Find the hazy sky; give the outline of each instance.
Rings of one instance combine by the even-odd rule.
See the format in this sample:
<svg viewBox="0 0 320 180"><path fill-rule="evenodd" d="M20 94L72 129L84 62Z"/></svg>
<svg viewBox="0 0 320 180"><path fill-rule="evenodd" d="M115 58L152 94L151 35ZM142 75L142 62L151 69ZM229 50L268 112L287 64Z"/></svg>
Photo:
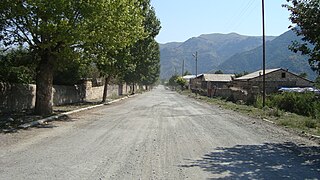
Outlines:
<svg viewBox="0 0 320 180"><path fill-rule="evenodd" d="M162 28L160 33L156 38L159 43L174 42L181 42L186 40L189 38L198 36L202 34L217 33L226 33L235 32L244 35L253 35L260 36L262 33L261 0L151 0L152 4L156 11L157 17L160 19ZM265 0L266 32L267 35L279 35L288 30L288 26L292 23L288 20L289 16L289 12L284 8L280 5L288 3L285 0Z"/></svg>

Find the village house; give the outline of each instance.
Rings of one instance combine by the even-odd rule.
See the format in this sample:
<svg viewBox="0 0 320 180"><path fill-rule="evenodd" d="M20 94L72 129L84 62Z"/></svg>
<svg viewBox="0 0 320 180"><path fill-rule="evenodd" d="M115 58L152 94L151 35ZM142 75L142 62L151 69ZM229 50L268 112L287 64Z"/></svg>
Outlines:
<svg viewBox="0 0 320 180"><path fill-rule="evenodd" d="M203 74L199 75L195 78L191 80L191 90L195 92L198 92L204 95L209 96L213 96L215 89L222 88L228 88L232 80L235 76L234 74Z"/></svg>
<svg viewBox="0 0 320 180"><path fill-rule="evenodd" d="M276 92L282 87L311 87L313 86L313 82L305 78L299 76L287 70L280 68L276 68L278 69L267 69L265 70L266 92L267 94L271 93ZM261 70L254 72L238 78L235 78L232 82L232 86L235 88L243 89L249 92L253 92L253 89L257 89L260 93L262 91L263 77L263 72L264 71Z"/></svg>

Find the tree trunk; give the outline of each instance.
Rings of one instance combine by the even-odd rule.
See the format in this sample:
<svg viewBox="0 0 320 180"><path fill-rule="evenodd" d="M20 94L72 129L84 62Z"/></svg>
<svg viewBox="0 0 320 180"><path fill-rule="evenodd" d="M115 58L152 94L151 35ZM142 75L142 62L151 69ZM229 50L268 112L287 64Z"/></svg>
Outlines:
<svg viewBox="0 0 320 180"><path fill-rule="evenodd" d="M108 93L108 85L110 81L111 77L112 76L106 76L105 79L105 84L103 93L103 97L102 101L103 103L106 102Z"/></svg>
<svg viewBox="0 0 320 180"><path fill-rule="evenodd" d="M35 113L35 114L40 115L48 115L52 114L53 110L52 105L52 96L53 76L53 67L54 57L48 53L43 53L45 54L41 56L41 59L37 70L36 91Z"/></svg>
<svg viewBox="0 0 320 180"><path fill-rule="evenodd" d="M133 86L132 91L131 95L132 94L135 94L135 83L133 83L132 88Z"/></svg>

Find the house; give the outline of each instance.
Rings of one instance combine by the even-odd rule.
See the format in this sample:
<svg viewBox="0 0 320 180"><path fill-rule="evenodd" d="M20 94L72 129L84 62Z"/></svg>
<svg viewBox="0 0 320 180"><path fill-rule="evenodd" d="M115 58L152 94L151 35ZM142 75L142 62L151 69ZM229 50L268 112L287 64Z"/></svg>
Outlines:
<svg viewBox="0 0 320 180"><path fill-rule="evenodd" d="M282 87L311 87L313 86L313 82L305 78L299 76L287 70L281 68L278 68L274 69L266 69L265 71L266 93L271 93L276 92ZM238 78L235 78L232 83L232 86L237 88L246 90L249 92L255 91L252 89L256 89L260 92L262 92L263 80L263 72L264 71L261 70L254 72Z"/></svg>
<svg viewBox="0 0 320 180"><path fill-rule="evenodd" d="M201 94L209 96L213 96L211 95L213 94L215 89L222 88L226 88L228 87L235 76L234 74L201 74L196 77L197 78L192 79L191 87L192 91L202 92L201 93Z"/></svg>

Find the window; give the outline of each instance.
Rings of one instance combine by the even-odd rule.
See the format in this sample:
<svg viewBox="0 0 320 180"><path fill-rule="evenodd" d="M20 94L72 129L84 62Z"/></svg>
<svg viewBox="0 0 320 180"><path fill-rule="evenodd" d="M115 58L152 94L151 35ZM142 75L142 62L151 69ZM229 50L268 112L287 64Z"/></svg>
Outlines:
<svg viewBox="0 0 320 180"><path fill-rule="evenodd" d="M286 78L286 73L284 71L281 76L283 77L281 78Z"/></svg>

